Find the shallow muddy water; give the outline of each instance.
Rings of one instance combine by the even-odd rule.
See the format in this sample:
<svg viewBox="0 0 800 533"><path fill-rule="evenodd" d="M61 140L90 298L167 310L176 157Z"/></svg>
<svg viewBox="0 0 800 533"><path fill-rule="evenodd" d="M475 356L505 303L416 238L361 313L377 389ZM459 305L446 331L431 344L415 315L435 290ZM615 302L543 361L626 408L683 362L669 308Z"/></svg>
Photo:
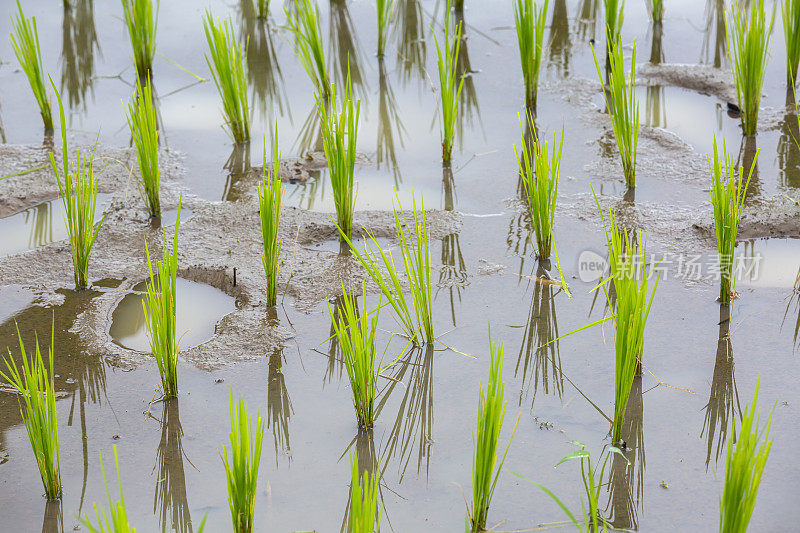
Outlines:
<svg viewBox="0 0 800 533"><path fill-rule="evenodd" d="M600 503L617 528L645 531L712 531L716 526L726 439L761 378L760 406L773 412L773 444L751 524L751 531L792 531L799 520L800 469L795 450L800 433L797 351L800 300L794 286L800 263L798 224L779 226L771 216L797 214L787 196L800 196L799 151L788 139L798 120L785 107L784 52L779 19L773 33L759 136L742 146L737 121L726 114L732 86L698 70L675 68L676 74L639 76L643 128L636 195L626 194L589 44L593 38L602 47L602 1L552 0L547 18L549 41L537 121L547 134L566 128L555 236L561 262L574 297L533 280L539 270L521 201L513 144L521 142L517 117L524 108L511 1L466 1L463 119L453 169L441 169L436 97L430 86L437 70L431 24L442 17L443 2L399 0L385 60L375 58L374 6L367 0L319 2L334 79L340 79L348 52L363 110L358 148L370 162L358 167L357 223L376 226L381 247L395 243L379 211L392 210L394 186L404 207L423 194L426 208L452 212L461 220L431 238L437 341L432 350L404 352L401 338L391 338L385 362L403 356L386 374L379 417L372 432L358 432L345 373L332 342L327 300L336 301L339 278L359 280L351 261L336 254L332 191L324 168L308 182L287 185L285 205L305 209L284 216L293 226L284 236L280 305L274 314L264 308L254 183L245 170L262 164L262 136L277 121L283 156L298 157L319 148L311 83L293 54L281 2L273 0L270 24L258 24L242 2L210 2L214 15L231 16L238 35L249 36L254 140L248 149L234 149L222 128L216 89L171 64L170 60L207 79L202 22L205 4L178 0L161 3L154 75L166 146L182 158L169 172L169 210L161 223L171 227L179 192L183 199L179 268L185 284L204 284L185 305L204 309L204 322L193 326L180 346L213 347L213 357L180 359L180 398L151 405L159 378L144 337L132 316L123 335L114 335L114 310L129 285L146 277L143 238L156 243L161 231L144 223L134 186L116 191L98 247L109 246L120 255L109 259L99 247L90 274L94 288L75 293L64 235L43 233L40 226L0 220L15 230L0 264L0 343L18 358L17 323L26 342L49 341L53 319L64 497L60 507L46 503L14 394L0 387L0 523L15 531L71 531L94 502L106 502L98 451L109 469L116 444L128 511L139 531L194 531L205 514L210 532L230 529L221 446L228 442L229 391L240 393L265 419L265 439L256 505L257 531L334 531L342 527L349 500L349 449L358 448L363 464L382 468L383 529L398 531L463 531L479 385L488 378L488 330L504 345L507 410L502 442L520 418L488 518L495 531L524 531L566 518L543 492L511 473L518 473L548 487L573 509L579 509L582 487L576 463L552 467L582 441L596 457L609 445L607 416L613 411L613 331L605 324L536 348L608 313L608 306L580 270L586 251L605 257L603 232L592 194L648 237L649 251L665 260L645 339L644 375L634 383L624 434L630 466L614 461ZM71 144L100 144L127 149L129 137L122 106L133 90L130 50L117 3L83 2L70 12L38 0L25 0L25 11L37 17L45 66L67 94ZM761 149L737 253L746 258L761 255L759 275L736 283L740 298L729 308L720 306L712 267L715 251L705 155L715 131L742 157ZM663 30L653 31L642 2L628 2L622 34L628 56L635 37L638 63L701 65L724 80L728 71L718 1L667 1ZM42 146L41 125L32 97L6 40L1 40L0 105L3 144ZM381 313L382 343L398 328L386 307ZM243 341L264 333L268 339L256 349ZM29 271L28 264L53 266L47 274ZM0 35L9 33L9 18L0 15ZM136 294L122 301L140 314ZM110 337L136 338L120 347ZM685 266L697 254L697 272Z"/></svg>

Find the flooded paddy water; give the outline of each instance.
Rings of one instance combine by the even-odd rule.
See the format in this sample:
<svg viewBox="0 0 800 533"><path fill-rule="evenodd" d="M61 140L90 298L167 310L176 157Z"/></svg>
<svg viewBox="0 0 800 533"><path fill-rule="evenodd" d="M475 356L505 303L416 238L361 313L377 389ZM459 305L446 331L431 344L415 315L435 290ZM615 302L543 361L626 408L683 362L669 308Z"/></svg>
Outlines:
<svg viewBox="0 0 800 533"><path fill-rule="evenodd" d="M48 339L55 320L55 374L64 494L60 505L46 502L15 394L0 384L0 529L11 531L72 531L94 502L107 501L97 452L103 452L107 470L116 445L129 516L140 531L194 531L207 515L207 531L230 531L224 468L218 452L228 442L230 390L240 393L267 421L254 523L257 531L336 531L345 523L350 491L349 450L358 449L362 461L380 463L384 530L462 531L466 514L479 386L488 377L488 332L505 347L506 413L502 445L520 417L488 517L493 531L524 531L566 519L548 495L512 472L548 487L574 511L584 491L576 462L553 467L581 441L596 457L611 444L608 419L614 407L614 326L606 324L553 340L611 312L585 268L585 257L605 257L605 237L591 188L605 211L613 207L624 224L647 234L650 253L665 258L645 337L644 374L634 381L623 433L629 465L616 459L606 472L599 505L616 528L645 531L708 531L717 529L727 438L751 398L759 375L762 412L773 409L771 448L750 531L793 531L798 523L800 409L798 354L800 235L795 199L800 195L800 151L790 139L798 121L787 101L779 10L773 31L758 136L742 141L738 120L728 116L728 102L735 102L719 1L667 0L663 27L654 31L643 2L627 2L622 38L628 58L635 38L642 127L635 195L626 190L589 43L603 46L603 9L600 0L550 0L537 122L548 137L564 124L565 136L554 236L571 295L535 280L540 268L530 239L514 151L524 99L511 1L465 1L462 53L465 82L453 167L443 169L437 111L436 58L431 26L438 32L445 2L397 0L385 59L376 59L375 7L369 0L319 1L332 77L342 81L349 56L355 94L362 100L355 225L369 228L384 249L395 245L392 186L406 210L422 194L431 229L436 343L427 350L407 350L399 336L391 337L386 361L402 356L385 374L378 418L371 432L357 429L348 382L335 344L328 305L341 295L341 280L359 282L365 274L353 257L338 254L333 195L325 166L307 165L308 178L286 183L279 307L266 309L256 186L262 161L262 139L277 123L280 149L287 159L322 150L311 82L295 57L280 0L273 0L270 20L256 21L251 2L162 2L153 77L160 116L163 154L162 223L170 234L181 194L178 324L182 335L177 399L152 404L160 378L141 328L140 282L148 275L143 242L158 247L162 229L151 223L126 166L136 165L123 108L133 92L135 72L119 4L76 0L70 10L40 0L24 0L26 15L36 15L45 68L64 95L71 147L91 147L99 133L101 210L107 213L89 264L90 289L75 292L69 248L35 102L6 40L0 41L0 176L36 169L0 182L0 346L19 358L16 326L27 343ZM740 227L738 254L761 268L741 276L732 306L720 306L712 262L716 251L706 155L715 134L745 159L761 149ZM248 44L254 139L248 148L234 147L223 129L218 93L209 78L202 18L207 6L215 15L232 18L237 36ZM379 347L397 327L388 311L381 313ZM11 31L9 19L0 15L0 36ZM378 302L376 287L370 284L369 306Z"/></svg>

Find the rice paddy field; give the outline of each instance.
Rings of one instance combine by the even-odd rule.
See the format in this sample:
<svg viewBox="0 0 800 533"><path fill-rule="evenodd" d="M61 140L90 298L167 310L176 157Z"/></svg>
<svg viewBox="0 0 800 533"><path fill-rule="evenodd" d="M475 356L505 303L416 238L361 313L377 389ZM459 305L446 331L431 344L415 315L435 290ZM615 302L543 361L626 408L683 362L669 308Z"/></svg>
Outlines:
<svg viewBox="0 0 800 533"><path fill-rule="evenodd" d="M783 13L800 28L800 9L793 0L741 2L741 15L725 0L665 0L660 23L647 1L627 1L613 31L606 28L608 0L523 0L467 0L452 7L443 0L97 1L7 0L0 10L0 48L0 471L0 531L94 531L104 511L141 531L531 531L596 527L627 531L795 531L800 520L800 387L800 132L785 45ZM523 40L542 56L537 85L526 89L519 57ZM46 95L54 131L47 133L39 95ZM32 16L39 44L21 38ZM742 120L758 133L743 137ZM524 40L516 26L531 23Z"/></svg>

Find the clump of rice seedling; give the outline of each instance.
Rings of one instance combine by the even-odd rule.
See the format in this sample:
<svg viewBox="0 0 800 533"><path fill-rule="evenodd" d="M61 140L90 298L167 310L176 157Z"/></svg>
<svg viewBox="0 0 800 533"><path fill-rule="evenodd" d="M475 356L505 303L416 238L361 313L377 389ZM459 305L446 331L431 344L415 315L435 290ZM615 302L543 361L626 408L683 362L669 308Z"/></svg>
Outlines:
<svg viewBox="0 0 800 533"><path fill-rule="evenodd" d="M720 498L720 521L719 532L724 533L745 533L755 505L758 490L772 443L769 437L772 413L762 427L760 423L760 411L756 414L760 377L756 384L753 400L743 413L740 431L737 438L729 437L727 445L726 468L723 492ZM733 422L733 435L737 435L735 416Z"/></svg>
<svg viewBox="0 0 800 533"><path fill-rule="evenodd" d="M621 40L617 39L616 45L608 49L610 68L610 78L608 86L603 85L605 94L609 104L609 109L615 138L622 164L626 183L629 188L634 188L636 180L636 160L639 132L639 111L635 88L636 44L634 40L630 72L626 78ZM592 49L597 71L602 85L603 76L593 47Z"/></svg>
<svg viewBox="0 0 800 533"><path fill-rule="evenodd" d="M515 15L515 22L519 48L521 65L525 89L525 96L526 108L529 113L535 113L537 105L538 86L539 74L542 60L545 23L549 0L545 0L541 8L531 0L516 0L514 5Z"/></svg>
<svg viewBox="0 0 800 533"><path fill-rule="evenodd" d="M230 396L230 407L231 429L229 436L230 440L230 458L225 445L221 454L226 473L228 492L228 499L234 533L249 533L253 530L254 508L263 437L264 423L262 417L257 413L255 422L248 415L244 399L240 397L237 404L234 400L233 390Z"/></svg>
<svg viewBox="0 0 800 533"><path fill-rule="evenodd" d="M460 11L462 11L464 6L464 0L455 0L455 4L454 6L455 10ZM448 8L449 10L449 5Z"/></svg>
<svg viewBox="0 0 800 533"><path fill-rule="evenodd" d="M94 507L96 522L96 526L91 520L88 514L84 514L83 518L80 518L81 523L89 529L90 533L135 533L136 529L130 525L124 499L120 474L117 447L113 447L120 499L116 501L113 500L108 487L108 483L101 452L100 457L101 470L107 494L109 507L108 514L102 506L95 503Z"/></svg>
<svg viewBox="0 0 800 533"><path fill-rule="evenodd" d="M211 57L206 56L206 60L222 100L226 125L232 138L235 143L243 143L250 140L250 116L247 92L247 68L242 47L238 43L234 35L231 22L227 20L220 20L214 21L211 13L207 11L204 21L204 27Z"/></svg>
<svg viewBox="0 0 800 533"><path fill-rule="evenodd" d="M103 221L104 215L95 227L95 213L97 193L97 183L93 170L94 148L88 160L81 151L77 150L74 170L70 172L64 109L60 95L51 79L51 84L58 101L62 141L62 171L60 172L53 153L49 154L51 166L55 174L64 207L68 235L71 246L76 289L83 289L87 287L88 279L88 266L91 250Z"/></svg>
<svg viewBox="0 0 800 533"><path fill-rule="evenodd" d="M607 50L611 52L612 48L617 47L619 42L624 18L624 8L625 0L604 0Z"/></svg>
<svg viewBox="0 0 800 533"><path fill-rule="evenodd" d="M617 454L630 464L620 449L614 446L609 447L602 462L602 466L596 463L593 464L590 452L586 449L583 443L572 441L579 449L561 459L556 465L557 466L570 461L580 459L581 463L581 475L588 502L588 509L581 497L581 512L582 520L578 520L574 514L549 489L522 476L518 476L534 484L548 495L566 514L574 526L584 533L596 533L600 531L600 527L602 523L602 530L607 532L609 524L607 519L603 516L599 506L600 490L603 485L604 472L612 453Z"/></svg>
<svg viewBox="0 0 800 533"><path fill-rule="evenodd" d="M781 4L787 61L787 83L790 87L794 87L797 81L798 65L800 62L800 0L783 0Z"/></svg>
<svg viewBox="0 0 800 533"><path fill-rule="evenodd" d="M355 206L355 196L354 177L357 139L360 111L360 100L353 101L353 95L350 77L348 72L342 104L340 111L337 100L336 87L331 85L329 102L323 95L316 95L317 108L320 116L324 150L328 164L328 169L332 186L337 217L337 223L340 230L340 240L344 243L344 237L350 238L352 231L352 223Z"/></svg>
<svg viewBox="0 0 800 533"><path fill-rule="evenodd" d="M337 309L329 307L332 322L341 351L344 364L349 380L353 397L353 403L359 426L367 429L373 427L376 415L375 400L377 393L377 381L379 370L376 366L376 334L381 303L375 310L360 314L353 294L342 284L342 305ZM363 302L366 303L366 285L362 289Z"/></svg>
<svg viewBox="0 0 800 533"><path fill-rule="evenodd" d="M267 285L267 305L271 307L276 305L277 299L278 265L282 243L282 239L279 236L279 229L282 207L283 190L279 173L281 155L278 149L277 133L278 135L277 125L272 140L272 157L269 173L267 173L266 154L266 142L264 142L264 161L262 179L258 189L263 248L262 259Z"/></svg>
<svg viewBox="0 0 800 533"><path fill-rule="evenodd" d="M732 297L736 297L734 273L735 248L739 224L747 190L752 176L758 154L757 152L745 181L743 169L739 166L737 175L737 167L733 157L728 151L723 140L723 153L719 153L715 137L713 144L713 162L709 157L709 167L711 172L712 182L710 192L710 200L713 206L720 270L720 292L719 301L723 303L729 303ZM721 168L724 162L725 168Z"/></svg>
<svg viewBox="0 0 800 533"><path fill-rule="evenodd" d="M735 2L726 19L726 26L731 66L741 115L742 131L745 136L754 135L757 130L758 115L769 50L769 42L775 12L767 25L763 0L755 0L747 11Z"/></svg>
<svg viewBox="0 0 800 533"><path fill-rule="evenodd" d="M445 164L449 164L452 158L453 143L458 117L459 102L464 81L464 76L460 76L457 68L460 49L462 28L460 23L456 24L454 35L450 36L450 0L448 0L445 12L443 44L441 47L438 38L434 35L437 52L437 63L440 85L441 112L442 122L442 159Z"/></svg>
<svg viewBox="0 0 800 533"><path fill-rule="evenodd" d="M146 287L146 296L142 303L152 352L159 371L164 398L176 397L178 392L177 364L179 348L176 333L177 289L177 268L178 234L181 206L179 202L171 253L167 245L166 228L164 232L163 257L154 270L146 238L145 244L149 275Z"/></svg>
<svg viewBox="0 0 800 533"><path fill-rule="evenodd" d="M647 7L651 18L654 24L660 24L663 19L663 0L649 0L647 3Z"/></svg>
<svg viewBox="0 0 800 533"><path fill-rule="evenodd" d="M39 107L45 130L45 135L51 135L54 129L49 97L47 93L44 78L37 26L35 17L26 18L19 0L17 0L17 16L12 18L13 31L10 36L10 42L17 58L28 80L35 98Z"/></svg>
<svg viewBox="0 0 800 533"><path fill-rule="evenodd" d="M505 413L503 370L503 345L497 346L490 339L490 365L489 378L486 390L480 385L478 408L478 421L474 441L472 472L472 481L473 503L470 517L471 533L477 533L485 530L490 503L501 471L513 437L513 431L501 459L498 453L499 439Z"/></svg>
<svg viewBox="0 0 800 533"><path fill-rule="evenodd" d="M552 151L548 150L549 146L547 140L542 141L534 138L529 145L526 138L524 129L520 119L520 125L522 136L522 152L521 157L515 145L515 152L525 188L529 217L535 233L539 258L545 260L550 258L552 237L552 232L558 189L560 164L563 145L563 126L559 143L556 149L556 138L554 133Z"/></svg>
<svg viewBox="0 0 800 533"><path fill-rule="evenodd" d="M134 145L135 145L140 174L139 187L151 217L157 217L161 215L159 190L160 188L160 170L158 158L158 148L159 142L157 116L153 99L152 86L149 79L139 80L134 96L127 105L127 119Z"/></svg>
<svg viewBox="0 0 800 533"><path fill-rule="evenodd" d="M423 200L418 214L415 197L412 204L414 213L413 226L402 210L396 190L395 195L398 206L394 210L395 227L403 262L404 270L411 294L411 303L408 302L391 250L385 252L371 233L365 229L367 237L361 251L355 247L349 237L344 237L351 250L387 299L403 329L406 336L416 345L434 342L434 331L432 315L432 286L430 272L429 237Z"/></svg>
<svg viewBox="0 0 800 533"><path fill-rule="evenodd" d="M635 375L640 374L644 342L644 330L660 277L656 278L652 291L648 291L649 285L646 260L646 238L637 236L618 226L614 214L609 212L610 227L605 229L608 248L611 275L605 282L612 281L616 295L615 332L615 402L612 426L612 442L616 445L622 443L622 427L632 383ZM604 283L603 288L608 293Z"/></svg>
<svg viewBox="0 0 800 533"><path fill-rule="evenodd" d="M50 500L61 499L62 491L58 430L54 378L54 322L51 334L51 342L48 352L48 365L45 366L37 335L34 354L29 359L18 326L17 330L22 366L21 371L11 354L4 361L7 374L0 370L0 374L22 397L20 404L20 413L25 425L31 446L38 465L46 496Z"/></svg>
<svg viewBox="0 0 800 533"><path fill-rule="evenodd" d="M386 39L388 26L393 16L394 6L394 0L376 0L378 35L378 44L377 57L384 57Z"/></svg>
<svg viewBox="0 0 800 533"><path fill-rule="evenodd" d="M326 64L320 22L320 15L318 5L310 0L298 0L290 6L285 6L287 23L294 36L294 52L314 84L317 92L323 99L327 98L331 86Z"/></svg>
<svg viewBox="0 0 800 533"><path fill-rule="evenodd" d="M358 453L355 449L350 459L351 467L351 488L348 533L372 533L380 531L380 522L381 514L378 502L379 473L361 472L358 461Z"/></svg>
<svg viewBox="0 0 800 533"><path fill-rule="evenodd" d="M255 0L256 4L257 16L260 19L267 19L269 12L270 0Z"/></svg>
<svg viewBox="0 0 800 533"><path fill-rule="evenodd" d="M158 2L154 8L152 0L122 0L125 23L127 27L134 56L134 60L139 79L147 79L151 76L153 59L155 52L155 38L158 21Z"/></svg>

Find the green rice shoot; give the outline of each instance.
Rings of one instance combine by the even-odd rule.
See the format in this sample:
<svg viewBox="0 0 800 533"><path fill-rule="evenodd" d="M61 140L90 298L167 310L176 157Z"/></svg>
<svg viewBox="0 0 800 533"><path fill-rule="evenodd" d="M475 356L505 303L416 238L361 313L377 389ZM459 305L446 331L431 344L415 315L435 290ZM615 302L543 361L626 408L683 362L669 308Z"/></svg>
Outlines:
<svg viewBox="0 0 800 533"><path fill-rule="evenodd" d="M405 289L392 253L383 250L372 233L365 229L366 238L360 252L348 237L344 237L352 252L376 284L394 312L395 317L407 338L417 346L435 341L432 311L433 294L432 290L429 236L423 199L418 212L416 201L412 192L413 222L405 215L395 190L397 205L394 209L395 227L405 275L411 295L411 303L405 294ZM344 233L340 228L340 235Z"/></svg>
<svg viewBox="0 0 800 533"><path fill-rule="evenodd" d="M734 269L735 261L735 248L738 232L738 228L747 191L755 166L759 151L755 156L745 179L744 171L741 167L737 168L733 155L728 152L724 142L722 154L719 153L716 137L713 143L713 158L708 158L712 181L710 191L710 200L713 206L720 272L720 291L719 302L728 303L736 296L735 289Z"/></svg>
<svg viewBox="0 0 800 533"><path fill-rule="evenodd" d="M146 295L142 303L151 349L159 371L162 389L164 398L176 397L178 392L178 381L177 366L179 349L176 328L177 298L177 270L178 236L181 206L179 202L171 252L167 244L167 234L164 228L163 258L154 269L146 238L145 245L149 276L146 286Z"/></svg>
<svg viewBox="0 0 800 533"><path fill-rule="evenodd" d="M55 175L65 212L65 223L71 247L74 272L75 285L78 290L86 288L88 284L88 268L91 251L105 216L95 225L95 214L97 194L97 183L94 173L94 148L87 161L86 154L77 149L74 169L70 171L65 115L60 95L51 79L51 85L58 101L62 141L62 168L60 172L53 152L49 153L50 162Z"/></svg>
<svg viewBox="0 0 800 533"><path fill-rule="evenodd" d="M255 0L256 6L257 17L260 19L267 19L269 12L270 0Z"/></svg>
<svg viewBox="0 0 800 533"><path fill-rule="evenodd" d="M545 0L541 7L532 0L516 0L514 5L515 23L525 90L525 100L527 112L536 114L539 77L542 62L544 34L549 0Z"/></svg>
<svg viewBox="0 0 800 533"><path fill-rule="evenodd" d="M102 505L94 504L95 523L93 522L88 514L79 519L82 524L87 527L90 533L135 533L137 529L130 525L128 518L128 513L124 499L121 479L119 471L119 463L117 447L113 446L115 464L119 491L119 500L115 501L112 497L108 486L108 482L102 457L102 453L99 453L101 469L108 499L108 512L104 509Z"/></svg>
<svg viewBox="0 0 800 533"><path fill-rule="evenodd" d="M0 369L0 374L20 396L20 413L25 425L32 450L36 459L47 499L54 500L61 498L62 492L60 461L60 450L54 377L54 337L55 323L53 322L50 345L48 351L48 364L45 365L37 334L34 354L28 357L18 326L17 333L22 363L21 370L10 353L4 360L5 372Z"/></svg>
<svg viewBox="0 0 800 533"><path fill-rule="evenodd" d="M525 135L525 131L520 118L520 127L522 135L522 154L514 147L515 153L522 176L530 221L535 234L538 255L540 259L545 260L550 259L553 227L559 180L559 173L563 143L564 128L561 132L560 142L556 146L556 137L554 133L551 151L548 141L534 138L529 143Z"/></svg>
<svg viewBox="0 0 800 533"><path fill-rule="evenodd" d="M477 427L473 442L472 485L472 508L469 514L471 533L477 533L485 530L490 504L507 454L513 437L513 433L501 458L498 452L499 440L507 404L504 399L503 362L503 344L498 346L493 343L490 331L490 366L488 383L485 391L481 383L479 394Z"/></svg>
<svg viewBox="0 0 800 533"><path fill-rule="evenodd" d="M122 0L124 19L128 32L134 56L134 61L139 79L147 79L151 77L153 60L155 53L155 38L157 29L159 4L157 0L154 9L153 0Z"/></svg>
<svg viewBox="0 0 800 533"><path fill-rule="evenodd" d="M348 377L352 394L352 400L359 426L366 429L372 428L376 417L377 380L380 369L376 367L376 334L381 303L373 310L359 314L354 293L347 290L343 283L341 305L337 310L329 305L329 311ZM362 289L362 302L366 307L366 285Z"/></svg>
<svg viewBox="0 0 800 533"><path fill-rule="evenodd" d="M351 488L348 527L347 532L352 533L372 533L380 531L380 522L381 514L378 503L379 475L368 471L361 472L358 460L358 453L355 449L350 459L351 471Z"/></svg>
<svg viewBox="0 0 800 533"><path fill-rule="evenodd" d="M23 71L26 76L39 108L43 122L46 135L51 135L54 130L50 100L48 96L44 79L44 73L36 21L36 17L26 18L19 0L17 0L17 11L16 16L11 18L13 30L10 36L11 45Z"/></svg>
<svg viewBox="0 0 800 533"><path fill-rule="evenodd" d="M617 39L616 46L609 47L608 54L610 67L609 86L603 85L603 90L609 104L609 111L615 138L621 161L626 184L630 188L634 188L636 183L636 164L640 122L638 100L636 96L635 82L636 44L634 40L629 76L626 77L621 41ZM593 54L597 71L601 84L603 84L603 75L593 47Z"/></svg>
<svg viewBox="0 0 800 533"><path fill-rule="evenodd" d="M611 52L613 48L618 47L618 42L620 39L621 31L624 19L624 8L625 0L604 0L605 19L607 51Z"/></svg>
<svg viewBox="0 0 800 533"><path fill-rule="evenodd" d="M316 103L321 122L321 129L323 137L323 146L328 165L328 171L333 192L338 226L340 230L340 240L344 242L343 238L351 236L356 197L354 179L357 140L360 111L360 100L354 101L350 76L348 72L341 109L339 109L335 84L331 86L330 99L326 100L324 96L316 94Z"/></svg>
<svg viewBox="0 0 800 533"><path fill-rule="evenodd" d="M160 170L158 156L159 139L157 114L154 103L151 83L149 79L138 80L135 93L131 100L127 105L127 120L135 148L139 166L140 178L137 182L144 201L151 217L159 217L161 213L160 200Z"/></svg>
<svg viewBox="0 0 800 533"><path fill-rule="evenodd" d="M266 141L264 141L264 155L262 181L258 186L259 208L262 236L263 251L261 256L266 278L267 307L276 306L279 263L282 241L279 235L279 230L282 208L283 190L279 171L280 167L281 157L278 147L278 131L276 126L271 144L272 158L269 171L267 173L266 150Z"/></svg>
<svg viewBox="0 0 800 533"><path fill-rule="evenodd" d="M441 46L438 39L433 31L437 54L437 64L440 88L440 110L442 121L442 159L445 164L449 164L452 159L452 153L460 100L464 79L459 73L457 68L460 51L462 30L460 22L456 24L454 35L450 36L450 0L447 0L445 13L443 42Z"/></svg>
<svg viewBox="0 0 800 533"><path fill-rule="evenodd" d="M658 24L662 23L663 19L663 0L647 0L647 6L650 17L654 24Z"/></svg>
<svg viewBox="0 0 800 533"><path fill-rule="evenodd" d="M733 417L733 430L727 444L726 466L723 492L720 498L720 533L745 533L754 509L759 487L772 444L769 435L772 418L772 412L763 427L760 422L760 410L756 414L760 377L756 384L753 400L743 414L738 437L734 439L732 435L737 435L736 426L736 417Z"/></svg>
<svg viewBox="0 0 800 533"><path fill-rule="evenodd" d="M294 51L296 56L313 82L316 91L323 99L327 99L331 85L325 57L320 22L320 12L316 1L306 0L297 0L290 5L285 6L287 24L294 37Z"/></svg>
<svg viewBox="0 0 800 533"><path fill-rule="evenodd" d="M243 398L239 397L238 402L234 402L234 395L231 389L229 404L230 408L231 431L229 435L230 443L230 454L224 444L221 454L226 474L229 506L232 520L233 533L251 533L253 529L258 474L263 440L264 422L259 412L254 419L248 415L247 408Z"/></svg>
<svg viewBox="0 0 800 533"><path fill-rule="evenodd" d="M800 62L800 0L782 0L781 5L786 52L787 82L789 87L795 87L798 71L798 65Z"/></svg>
<svg viewBox="0 0 800 533"><path fill-rule="evenodd" d="M726 27L731 66L741 115L742 132L745 136L754 135L757 131L759 108L769 52L769 41L774 19L774 10L768 26L767 23L763 0L754 0L747 10L734 3L726 18Z"/></svg>
<svg viewBox="0 0 800 533"><path fill-rule="evenodd" d="M602 287L608 292L605 283L612 281L616 293L615 340L614 415L612 425L612 444L617 445L622 444L622 429L632 383L635 375L640 374L643 354L645 327L660 277L656 278L651 292L649 289L650 282L647 270L646 237L636 236L627 230L619 227L611 210L609 214L610 226L605 228L611 274Z"/></svg>
<svg viewBox="0 0 800 533"><path fill-rule="evenodd" d="M384 57L387 34L389 25L393 17L394 9L394 0L376 0L377 20L378 35L377 56L380 58Z"/></svg>
<svg viewBox="0 0 800 533"><path fill-rule="evenodd" d="M250 140L250 113L247 92L247 67L243 49L236 40L230 20L223 21L217 18L216 23L208 10L204 19L204 27L210 55L205 57L221 98L226 127L235 143L243 143Z"/></svg>

